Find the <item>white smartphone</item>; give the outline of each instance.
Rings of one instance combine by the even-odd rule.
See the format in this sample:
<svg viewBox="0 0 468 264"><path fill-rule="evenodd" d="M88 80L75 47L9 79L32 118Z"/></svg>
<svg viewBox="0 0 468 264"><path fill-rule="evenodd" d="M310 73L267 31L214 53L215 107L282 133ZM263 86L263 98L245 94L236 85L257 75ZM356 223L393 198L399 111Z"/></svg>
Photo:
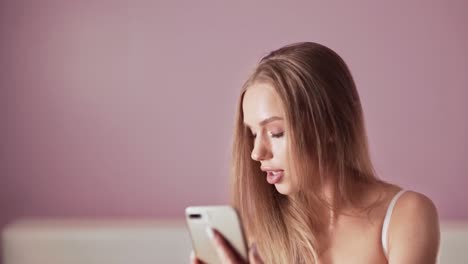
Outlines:
<svg viewBox="0 0 468 264"><path fill-rule="evenodd" d="M248 252L244 232L237 212L233 207L226 205L221 206L190 206L185 209L186 220L191 239L194 252L197 258L206 263L220 263L218 256L212 241L211 241L206 232L206 227L209 226L218 230L238 253L246 262L248 259Z"/></svg>

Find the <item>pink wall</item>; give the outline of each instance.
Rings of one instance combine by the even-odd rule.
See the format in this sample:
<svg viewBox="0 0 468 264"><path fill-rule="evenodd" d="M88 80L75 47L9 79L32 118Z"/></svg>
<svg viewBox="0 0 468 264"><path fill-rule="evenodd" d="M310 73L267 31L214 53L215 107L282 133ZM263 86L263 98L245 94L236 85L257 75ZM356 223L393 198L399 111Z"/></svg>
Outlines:
<svg viewBox="0 0 468 264"><path fill-rule="evenodd" d="M222 203L227 201L228 159L235 104L241 84L255 62L269 51L291 42L314 41L328 45L344 57L355 76L364 106L373 159L382 178L433 197L443 219L468 219L468 159L467 78L468 60L467 1L378 1L360 1L285 3L233 3L186 1L129 1L125 3L114 1L2 1L0 8L0 68L2 120L0 188L1 223L23 216L91 216L168 217L181 216L186 205Z"/></svg>

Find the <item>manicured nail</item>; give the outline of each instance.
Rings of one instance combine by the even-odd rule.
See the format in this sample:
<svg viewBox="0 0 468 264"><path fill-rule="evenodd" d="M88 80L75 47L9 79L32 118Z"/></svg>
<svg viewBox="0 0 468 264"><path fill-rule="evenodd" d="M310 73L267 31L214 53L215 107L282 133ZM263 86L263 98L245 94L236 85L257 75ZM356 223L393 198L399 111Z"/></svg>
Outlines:
<svg viewBox="0 0 468 264"><path fill-rule="evenodd" d="M252 252L254 255L258 255L256 244L257 243L252 243L251 248Z"/></svg>
<svg viewBox="0 0 468 264"><path fill-rule="evenodd" d="M213 229L209 226L207 226L205 230L207 234L207 235L212 241L214 238L214 233Z"/></svg>
<svg viewBox="0 0 468 264"><path fill-rule="evenodd" d="M190 256L191 261L192 260L196 258L195 257L194 251L191 251Z"/></svg>

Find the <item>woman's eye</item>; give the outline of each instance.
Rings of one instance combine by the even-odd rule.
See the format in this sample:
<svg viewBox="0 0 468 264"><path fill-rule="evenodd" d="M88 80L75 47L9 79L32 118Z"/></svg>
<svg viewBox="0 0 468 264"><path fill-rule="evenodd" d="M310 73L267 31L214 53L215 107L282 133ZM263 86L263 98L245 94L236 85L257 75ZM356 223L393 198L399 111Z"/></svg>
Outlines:
<svg viewBox="0 0 468 264"><path fill-rule="evenodd" d="M270 133L273 138L279 138L283 136L284 134L284 132L279 132L281 133Z"/></svg>

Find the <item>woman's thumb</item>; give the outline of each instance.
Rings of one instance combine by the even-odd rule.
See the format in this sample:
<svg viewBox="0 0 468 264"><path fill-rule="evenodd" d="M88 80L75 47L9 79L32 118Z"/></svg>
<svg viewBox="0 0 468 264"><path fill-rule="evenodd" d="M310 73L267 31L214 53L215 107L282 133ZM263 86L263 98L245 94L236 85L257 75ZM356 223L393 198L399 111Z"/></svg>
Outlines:
<svg viewBox="0 0 468 264"><path fill-rule="evenodd" d="M258 253L257 248L255 243L254 242L250 248L249 253L249 263L254 264L259 264L263 263L263 262Z"/></svg>

